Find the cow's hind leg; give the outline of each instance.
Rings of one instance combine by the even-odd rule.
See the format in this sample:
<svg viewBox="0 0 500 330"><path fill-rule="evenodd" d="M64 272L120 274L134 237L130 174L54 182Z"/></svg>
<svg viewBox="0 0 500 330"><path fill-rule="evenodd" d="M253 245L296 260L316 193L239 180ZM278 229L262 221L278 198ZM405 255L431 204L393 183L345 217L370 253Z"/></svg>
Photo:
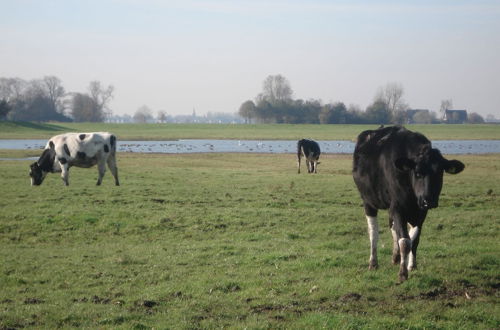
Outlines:
<svg viewBox="0 0 500 330"><path fill-rule="evenodd" d="M61 164L61 177L63 181L66 186L69 186L69 167L66 162L66 164Z"/></svg>
<svg viewBox="0 0 500 330"><path fill-rule="evenodd" d="M107 161L108 167L110 170L112 174L115 179L115 185L118 186L119 186L118 171L116 164L116 160L115 155L113 155L113 154L109 156Z"/></svg>
<svg viewBox="0 0 500 330"><path fill-rule="evenodd" d="M365 205L365 211L368 227L368 231L370 242L370 250L369 269L374 269L378 268L377 246L379 235L377 216L378 211L372 208Z"/></svg>

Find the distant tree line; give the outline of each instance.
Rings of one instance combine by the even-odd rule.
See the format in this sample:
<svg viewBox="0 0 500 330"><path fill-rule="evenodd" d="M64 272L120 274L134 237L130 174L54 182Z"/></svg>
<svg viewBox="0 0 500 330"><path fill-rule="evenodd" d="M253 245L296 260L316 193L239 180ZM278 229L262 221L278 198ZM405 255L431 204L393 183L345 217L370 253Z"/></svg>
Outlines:
<svg viewBox="0 0 500 330"><path fill-rule="evenodd" d="M46 76L42 78L29 81L18 78L0 78L0 119L5 119L19 121L56 121L67 122L71 121L80 122L102 122L107 117L111 115L111 111L108 106L110 100L112 99L114 90L113 86L102 86L99 81L94 81L90 82L87 93L69 92L66 91L60 79L54 76Z"/></svg>
<svg viewBox="0 0 500 330"><path fill-rule="evenodd" d="M293 91L289 82L283 75L269 75L264 81L262 91L254 100L245 101L240 107L238 113L247 123L283 123L298 124L302 123L317 124L373 124L436 123L441 122L436 113L427 110L421 111L411 110L403 98L404 90L402 85L397 83L389 83L377 91L373 102L364 110L355 105L346 106L343 102L323 103L319 100L311 99L307 100L293 99ZM105 86L98 81L90 81L86 92L67 92L59 78L54 76L45 77L28 81L18 78L0 78L0 120L31 121L57 121L94 122L113 121L112 112L109 105L114 93L113 85ZM200 119L195 113L175 119L162 110L158 111L156 118L150 108L144 105L136 111L131 120L138 123L159 122L239 122L238 120L218 113ZM478 113L470 113L467 119L469 123L481 123L485 120ZM452 107L452 100L442 100L440 111L442 115Z"/></svg>
<svg viewBox="0 0 500 330"><path fill-rule="evenodd" d="M281 123L298 124L303 123L314 124L404 124L409 122L422 123L437 123L441 121L435 112L425 111L409 112L410 108L403 98L404 90L402 85L398 83L389 83L377 91L373 102L363 111L359 106L353 105L346 106L343 102L337 102L324 104L319 100L310 99L310 100L293 99L293 91L288 80L280 74L268 76L264 81L262 91L254 100L246 100L239 108L239 115L244 118L246 123ZM475 112L469 115L469 122L477 123L484 122L481 116ZM444 100L441 105L441 112L451 108L451 100Z"/></svg>
<svg viewBox="0 0 500 330"><path fill-rule="evenodd" d="M169 115L166 111L162 110L157 111L155 117L153 110L146 105L143 105L136 110L133 116L128 115L114 116L110 118L110 122L119 122L123 123L127 122L132 123L204 123L219 124L226 123L239 124L243 123L243 119L236 113L210 112L203 115L197 115L194 109L191 115Z"/></svg>

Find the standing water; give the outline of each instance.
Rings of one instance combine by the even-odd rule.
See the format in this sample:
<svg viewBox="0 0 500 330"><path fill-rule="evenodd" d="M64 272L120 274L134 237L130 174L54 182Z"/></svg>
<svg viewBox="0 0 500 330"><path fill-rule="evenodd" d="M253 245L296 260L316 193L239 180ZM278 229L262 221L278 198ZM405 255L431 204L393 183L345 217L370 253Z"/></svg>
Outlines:
<svg viewBox="0 0 500 330"><path fill-rule="evenodd" d="M208 140L186 139L187 140L165 141L118 141L118 152L159 153L273 153L295 153L296 149L297 141L293 140ZM444 154L471 154L500 153L500 140L440 140L432 142L433 147L437 148ZM328 140L330 141L317 141L320 145L322 153L345 154L353 154L355 143L351 141L340 140L336 141ZM0 149L33 149L37 150L45 147L47 140L0 140Z"/></svg>

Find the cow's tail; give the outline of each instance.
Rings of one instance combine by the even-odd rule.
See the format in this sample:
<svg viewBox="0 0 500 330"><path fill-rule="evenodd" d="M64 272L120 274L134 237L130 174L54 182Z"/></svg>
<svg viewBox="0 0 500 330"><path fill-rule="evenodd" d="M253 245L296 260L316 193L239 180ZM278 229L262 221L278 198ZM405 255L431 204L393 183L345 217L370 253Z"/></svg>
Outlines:
<svg viewBox="0 0 500 330"><path fill-rule="evenodd" d="M302 154L302 150L303 140L299 140L297 143L297 158L300 160Z"/></svg>
<svg viewBox="0 0 500 330"><path fill-rule="evenodd" d="M111 153L114 155L116 152L117 139L115 135L111 135L110 139Z"/></svg>

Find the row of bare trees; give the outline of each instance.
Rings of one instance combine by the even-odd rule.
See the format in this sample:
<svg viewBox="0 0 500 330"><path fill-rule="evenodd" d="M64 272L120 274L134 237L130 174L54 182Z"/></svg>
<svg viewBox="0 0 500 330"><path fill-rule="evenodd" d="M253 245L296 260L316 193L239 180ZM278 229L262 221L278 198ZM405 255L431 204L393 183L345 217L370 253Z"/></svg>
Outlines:
<svg viewBox="0 0 500 330"><path fill-rule="evenodd" d="M439 122L438 114L428 111L419 111L413 118L409 118L409 106L403 98L404 89L401 83L391 82L379 88L375 95L374 101L363 112L359 106L353 105L347 106L341 102L324 104L319 100L293 100L293 91L289 82L286 78L279 74L268 76L263 83L262 91L254 100L247 100L239 107L239 115L243 117L247 123L255 122L270 123L290 123L294 124L301 123L342 124L386 124L390 123L401 124L409 122L430 123ZM452 109L452 100L442 100L441 105L441 118L446 109ZM477 114L471 114L475 122L480 122L484 120Z"/></svg>
<svg viewBox="0 0 500 330"><path fill-rule="evenodd" d="M57 77L53 76L46 76L42 78L28 81L18 78L0 78L0 119L6 119L18 121L65 121L88 122L101 122L112 113L108 104L113 97L114 90L113 86L104 86L98 81L94 81L90 82L86 93L74 92L66 92L61 80Z"/></svg>
<svg viewBox="0 0 500 330"><path fill-rule="evenodd" d="M264 81L262 92L256 97L255 102L251 100L246 101L240 106L239 113L247 122L284 123L319 123L334 124L357 123L402 123L406 121L405 112L408 106L402 97L404 92L402 85L397 83L390 83L379 89L372 104L363 112L358 106L352 105L346 107L344 103L340 102L324 104L318 100L293 100L293 91L288 80L280 74L268 76Z"/></svg>

